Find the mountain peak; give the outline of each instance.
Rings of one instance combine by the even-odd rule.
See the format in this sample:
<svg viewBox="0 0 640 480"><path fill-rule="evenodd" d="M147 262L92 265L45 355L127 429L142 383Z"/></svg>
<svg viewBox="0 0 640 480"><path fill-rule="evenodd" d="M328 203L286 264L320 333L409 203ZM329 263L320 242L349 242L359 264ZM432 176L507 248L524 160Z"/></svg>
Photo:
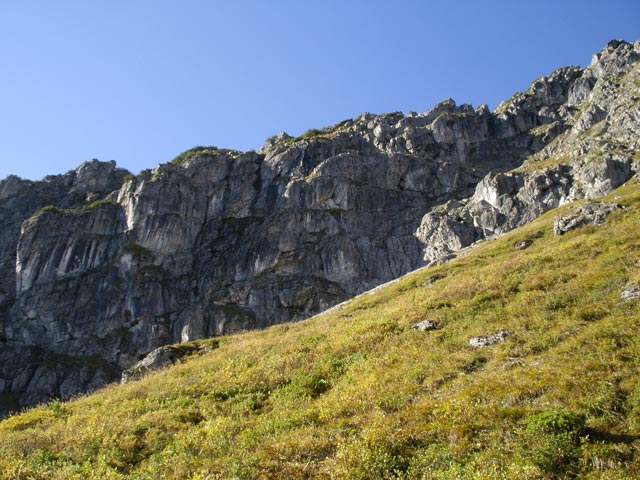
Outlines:
<svg viewBox="0 0 640 480"><path fill-rule="evenodd" d="M0 371L0 393L11 393L21 407L56 397L65 399L117 378L119 374L162 345L301 320L422 266L445 262L473 243L500 236L567 202L606 195L640 171L640 129L637 115L639 43L611 42L585 70L567 66L539 79L491 112L486 106L458 105L450 98L421 114L367 114L320 129L311 129L294 139L284 132L267 140L260 152L240 152L209 147L194 147L168 163L134 176L110 162L88 161L74 171L36 183L9 178L0 185L0 205L0 357L10 359L12 367Z"/></svg>
<svg viewBox="0 0 640 480"><path fill-rule="evenodd" d="M625 73L630 67L640 59L640 40L630 43L623 40L610 40L604 48L592 56L592 60L587 70L591 70L596 78L599 78L606 75L612 75Z"/></svg>

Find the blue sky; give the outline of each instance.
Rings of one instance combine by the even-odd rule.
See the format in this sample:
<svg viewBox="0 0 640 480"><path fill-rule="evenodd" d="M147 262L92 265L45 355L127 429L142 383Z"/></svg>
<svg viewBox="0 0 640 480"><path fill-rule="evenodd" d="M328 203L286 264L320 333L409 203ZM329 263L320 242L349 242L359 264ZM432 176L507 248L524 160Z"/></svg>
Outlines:
<svg viewBox="0 0 640 480"><path fill-rule="evenodd" d="M166 161L194 145L210 145L246 150L259 148L267 137L283 130L294 136L366 112L423 111L449 96L459 103L489 104L491 108L538 77L564 65L588 65L592 54L613 38L640 40L640 1L503 1L335 0L315 1L93 0L1 0L0 9L0 179L12 174L33 179L68 171L88 159L113 160L134 173Z"/></svg>

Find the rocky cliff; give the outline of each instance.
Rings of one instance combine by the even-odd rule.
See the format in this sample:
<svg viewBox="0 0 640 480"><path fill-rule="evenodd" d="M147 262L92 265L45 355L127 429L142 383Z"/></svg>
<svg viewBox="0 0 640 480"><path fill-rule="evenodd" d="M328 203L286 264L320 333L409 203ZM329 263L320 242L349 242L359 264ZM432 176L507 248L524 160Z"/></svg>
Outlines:
<svg viewBox="0 0 640 480"><path fill-rule="evenodd" d="M424 113L366 115L293 138L283 133L269 139L258 153L197 147L167 163L133 177L112 163L86 162L75 171L32 183L12 176L0 182L0 403L5 411L56 397L67 398L112 380L154 348L166 344L298 320L425 264L442 261L471 243L506 232L569 200L604 195L640 171L640 45L612 40L585 69L571 67L559 69L491 111L485 106L474 108L447 100Z"/></svg>

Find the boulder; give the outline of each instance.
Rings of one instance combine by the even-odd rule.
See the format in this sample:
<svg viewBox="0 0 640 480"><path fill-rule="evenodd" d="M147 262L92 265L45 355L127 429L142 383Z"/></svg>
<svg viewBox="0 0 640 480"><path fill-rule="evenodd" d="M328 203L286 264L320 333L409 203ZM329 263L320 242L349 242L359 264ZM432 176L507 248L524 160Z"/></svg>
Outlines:
<svg viewBox="0 0 640 480"><path fill-rule="evenodd" d="M624 302L639 298L640 298L640 284L629 284L625 286L620 294L620 300Z"/></svg>
<svg viewBox="0 0 640 480"><path fill-rule="evenodd" d="M438 321L426 319L414 324L412 328L416 329L420 331L425 331L423 332L441 329L442 327L441 323Z"/></svg>
<svg viewBox="0 0 640 480"><path fill-rule="evenodd" d="M604 224L606 217L617 209L622 207L616 203L596 202L589 201L578 207L572 208L571 213L554 217L553 226L554 235L559 236L569 231L585 225L592 225L596 226Z"/></svg>
<svg viewBox="0 0 640 480"><path fill-rule="evenodd" d="M123 371L121 379L122 384L141 379L150 372L164 368L174 364L182 357L195 351L197 347L191 347L162 346L147 354L143 359L127 370Z"/></svg>
<svg viewBox="0 0 640 480"><path fill-rule="evenodd" d="M469 344L473 347L478 348L482 348L492 346L504 342L507 337L509 333L505 330L501 330L493 335L473 337L469 339Z"/></svg>

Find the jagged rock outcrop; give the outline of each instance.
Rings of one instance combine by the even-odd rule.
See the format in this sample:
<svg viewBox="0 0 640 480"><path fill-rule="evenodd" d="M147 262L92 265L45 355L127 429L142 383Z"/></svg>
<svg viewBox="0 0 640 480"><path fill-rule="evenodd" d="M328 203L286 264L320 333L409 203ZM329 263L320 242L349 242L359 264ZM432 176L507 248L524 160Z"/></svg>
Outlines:
<svg viewBox="0 0 640 480"><path fill-rule="evenodd" d="M554 217L553 227L554 235L559 236L567 232L585 225L589 225L598 226L604 224L606 217L613 212L622 206L612 203L588 201L577 208L572 208L571 212L567 214Z"/></svg>
<svg viewBox="0 0 640 480"><path fill-rule="evenodd" d="M435 207L425 215L416 235L424 243L424 259L428 262L435 262L479 240L495 237L526 223L548 210L577 199L603 196L630 179L640 168L640 71L640 41L633 44L614 40L593 57L591 64L586 69L564 68L535 81L528 90L499 105L494 113L500 120L514 119L501 130L513 133L516 127L527 130L542 146L519 167L509 172L491 172L478 183L472 196L462 201L454 201Z"/></svg>
<svg viewBox="0 0 640 480"><path fill-rule="evenodd" d="M12 176L0 182L0 354L25 359L25 365L1 369L0 394L23 406L52 396L66 397L110 380L162 345L302 319L427 263L440 261L475 241L496 236L529 221L545 211L573 199L603 195L639 171L639 73L640 43L611 42L585 70L568 66L534 82L531 87L491 111L485 106L473 107L446 100L425 113L366 115L294 138L283 133L269 139L258 153L199 147L189 150L171 162L133 176L109 163L90 162L69 173L30 183ZM38 364L36 350L50 359Z"/></svg>

